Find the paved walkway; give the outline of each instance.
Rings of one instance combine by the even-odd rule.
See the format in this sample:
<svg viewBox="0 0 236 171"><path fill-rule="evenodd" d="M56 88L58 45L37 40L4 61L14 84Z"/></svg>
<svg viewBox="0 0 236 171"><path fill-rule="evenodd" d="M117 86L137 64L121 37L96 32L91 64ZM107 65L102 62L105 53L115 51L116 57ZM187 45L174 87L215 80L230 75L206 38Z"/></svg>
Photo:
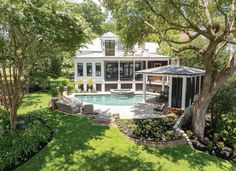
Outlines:
<svg viewBox="0 0 236 171"><path fill-rule="evenodd" d="M133 106L112 106L98 105L94 104L94 108L95 112L107 114L115 114L119 113L120 118L123 119L143 118L159 118L167 115L158 115L155 111L154 113L153 107L154 109L155 104L152 105L148 104L150 105L140 103Z"/></svg>

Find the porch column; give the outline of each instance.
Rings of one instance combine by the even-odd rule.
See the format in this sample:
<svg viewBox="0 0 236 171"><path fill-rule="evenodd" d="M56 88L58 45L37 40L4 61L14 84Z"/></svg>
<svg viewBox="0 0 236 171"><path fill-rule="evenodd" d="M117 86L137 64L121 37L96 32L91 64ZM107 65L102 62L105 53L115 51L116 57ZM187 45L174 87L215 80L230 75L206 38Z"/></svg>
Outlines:
<svg viewBox="0 0 236 171"><path fill-rule="evenodd" d="M103 82L101 86L102 93L103 92L105 92L105 83Z"/></svg>
<svg viewBox="0 0 236 171"><path fill-rule="evenodd" d="M165 76L162 76L162 87L161 91L164 91L165 89Z"/></svg>
<svg viewBox="0 0 236 171"><path fill-rule="evenodd" d="M146 103L146 85L147 79L147 75L144 74L143 77L143 102Z"/></svg>
<svg viewBox="0 0 236 171"><path fill-rule="evenodd" d="M201 90L201 84L202 78L201 80L202 76L200 74L199 79L199 93L197 94L200 94Z"/></svg>
<svg viewBox="0 0 236 171"><path fill-rule="evenodd" d="M135 81L135 74L136 76L135 71L135 59L133 62L133 81Z"/></svg>
<svg viewBox="0 0 236 171"><path fill-rule="evenodd" d="M133 91L136 91L136 87L135 78L136 74L135 73L135 59L133 62L133 78L132 87Z"/></svg>
<svg viewBox="0 0 236 171"><path fill-rule="evenodd" d="M84 80L84 85L83 83L84 89L84 91L87 91L87 82L85 78Z"/></svg>
<svg viewBox="0 0 236 171"><path fill-rule="evenodd" d="M74 81L77 81L78 75L77 62L75 59L74 66Z"/></svg>
<svg viewBox="0 0 236 171"><path fill-rule="evenodd" d="M170 76L169 79L169 92L168 103L168 107L171 107L173 105L171 104L172 98L172 76Z"/></svg>
<svg viewBox="0 0 236 171"><path fill-rule="evenodd" d="M185 77L183 77L182 91L182 96L181 109L184 110L185 109L186 97L186 90L187 78Z"/></svg>
<svg viewBox="0 0 236 171"><path fill-rule="evenodd" d="M117 88L120 89L121 89L120 76L120 59L118 62L118 83Z"/></svg>

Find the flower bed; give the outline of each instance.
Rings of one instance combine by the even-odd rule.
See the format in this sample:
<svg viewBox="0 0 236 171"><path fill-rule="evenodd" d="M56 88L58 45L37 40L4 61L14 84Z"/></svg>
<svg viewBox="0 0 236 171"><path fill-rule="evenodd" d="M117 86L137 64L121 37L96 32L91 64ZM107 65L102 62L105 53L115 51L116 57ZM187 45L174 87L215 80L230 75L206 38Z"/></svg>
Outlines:
<svg viewBox="0 0 236 171"><path fill-rule="evenodd" d="M172 147L181 144L186 144L185 140L179 135L177 135L173 128L174 123L177 120L171 117L166 117L164 118L143 119L123 120L117 120L117 124L122 132L126 135L131 139L140 144L152 146L157 147Z"/></svg>
<svg viewBox="0 0 236 171"><path fill-rule="evenodd" d="M25 162L38 152L44 147L45 147L52 136L52 132L50 128L45 125L44 121L38 118L32 114L22 115L17 118L16 129L14 132L10 131L9 126L9 121L7 116L4 111L0 110L0 126L1 124L0 131L0 170L12 170Z"/></svg>
<svg viewBox="0 0 236 171"><path fill-rule="evenodd" d="M184 125L184 127L183 128L190 139L192 143L194 148L196 149L207 153L236 163L236 144L233 143L224 139L219 133L213 133L209 125L209 123L207 123L205 129L205 135L204 139L200 139L194 136L193 133L190 128L190 125Z"/></svg>

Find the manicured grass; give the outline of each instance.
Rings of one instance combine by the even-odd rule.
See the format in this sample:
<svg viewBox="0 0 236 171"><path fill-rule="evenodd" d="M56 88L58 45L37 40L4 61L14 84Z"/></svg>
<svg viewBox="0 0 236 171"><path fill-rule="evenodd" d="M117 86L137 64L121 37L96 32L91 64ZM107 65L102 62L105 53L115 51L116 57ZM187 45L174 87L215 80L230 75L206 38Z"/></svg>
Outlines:
<svg viewBox="0 0 236 171"><path fill-rule="evenodd" d="M112 170L116 171L121 170L178 170L184 171L191 170L236 170L236 166L229 162L191 149L186 145L180 146L176 148L167 148L163 149L153 148L137 145L132 141L127 139L119 130L117 127L98 126L92 125L90 119L86 117L68 115L52 111L48 109L44 109L39 111L38 115L42 117L53 130L54 134L50 143L41 151L30 160L15 170L25 171L30 170L91 170L93 171ZM42 99L38 101L45 102ZM25 106L20 110L24 110Z"/></svg>
<svg viewBox="0 0 236 171"><path fill-rule="evenodd" d="M46 92L37 92L35 93L29 94L24 97L21 105L19 111L18 109L18 114L22 114L27 113L32 111L37 110L41 108L44 108L48 106L51 99L51 96Z"/></svg>

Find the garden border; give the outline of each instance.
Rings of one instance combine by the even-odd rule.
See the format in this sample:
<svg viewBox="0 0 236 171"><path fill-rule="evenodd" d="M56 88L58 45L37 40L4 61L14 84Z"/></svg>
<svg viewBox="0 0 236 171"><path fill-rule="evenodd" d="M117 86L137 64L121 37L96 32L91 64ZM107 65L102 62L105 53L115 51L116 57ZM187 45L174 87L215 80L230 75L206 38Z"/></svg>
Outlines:
<svg viewBox="0 0 236 171"><path fill-rule="evenodd" d="M13 170L22 165L32 158L42 150L46 147L51 140L53 136L54 133L52 129L48 126L44 120L38 117L36 117L38 121L39 120L50 132L50 136L47 141L43 142L42 141L38 147L37 146L38 150L37 152L33 152L30 156L27 156L26 160L20 160L20 163L15 165L15 164L10 165L5 167L4 169L3 167L3 171ZM42 145L41 147L39 146Z"/></svg>

